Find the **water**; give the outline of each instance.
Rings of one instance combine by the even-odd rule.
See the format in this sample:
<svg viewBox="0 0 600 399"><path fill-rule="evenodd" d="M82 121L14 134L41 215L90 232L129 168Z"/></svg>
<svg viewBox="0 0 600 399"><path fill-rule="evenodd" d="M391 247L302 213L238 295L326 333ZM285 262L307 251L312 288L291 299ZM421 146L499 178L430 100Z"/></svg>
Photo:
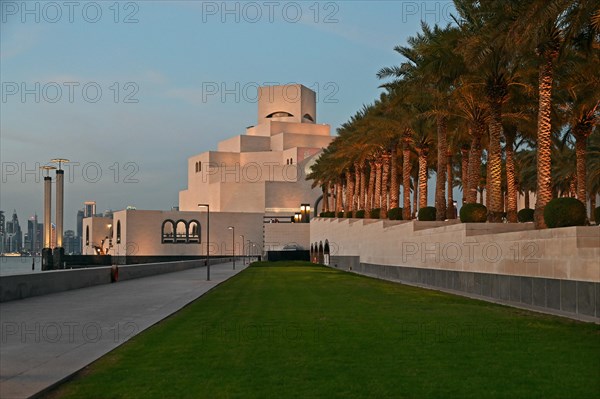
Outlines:
<svg viewBox="0 0 600 399"><path fill-rule="evenodd" d="M34 257L26 256L16 257L4 256L0 256L0 276L19 274L32 273L37 273L41 272L41 257ZM32 264L35 260L35 266L33 271L32 269Z"/></svg>

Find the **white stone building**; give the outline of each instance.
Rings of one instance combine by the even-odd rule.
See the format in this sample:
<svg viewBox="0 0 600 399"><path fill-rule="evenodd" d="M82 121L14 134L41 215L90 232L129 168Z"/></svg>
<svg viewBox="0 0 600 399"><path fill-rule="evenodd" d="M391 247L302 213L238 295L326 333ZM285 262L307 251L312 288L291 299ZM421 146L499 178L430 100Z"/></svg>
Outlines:
<svg viewBox="0 0 600 399"><path fill-rule="evenodd" d="M329 125L317 124L315 92L301 85L259 87L257 126L248 127L245 133L220 142L217 151L207 151L189 158L187 167L188 187L179 193L179 211L135 210L131 209L114 212L113 218L85 218L83 222L83 254L109 254L119 256L197 256L207 254L207 207L198 204L207 204L210 208L210 242L209 251L211 255L231 255L235 243L235 253L260 253L264 249L281 249L290 243L308 250L309 230L298 223L289 223L300 210L301 204L309 204L313 209L321 193L319 188L312 189L306 175L315 159L332 140ZM235 235L230 231L229 226L235 227Z"/></svg>

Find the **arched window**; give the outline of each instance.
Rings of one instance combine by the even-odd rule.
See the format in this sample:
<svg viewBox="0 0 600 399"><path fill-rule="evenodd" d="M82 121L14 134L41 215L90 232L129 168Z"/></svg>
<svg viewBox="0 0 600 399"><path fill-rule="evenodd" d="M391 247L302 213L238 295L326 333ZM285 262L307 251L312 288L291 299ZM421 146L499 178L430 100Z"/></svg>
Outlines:
<svg viewBox="0 0 600 399"><path fill-rule="evenodd" d="M175 227L176 235L176 243L183 243L187 242L187 223L183 220L178 220L176 223L176 229Z"/></svg>
<svg viewBox="0 0 600 399"><path fill-rule="evenodd" d="M162 237L162 243L174 243L175 241L174 233L175 231L175 223L171 220L165 220L162 225L161 231Z"/></svg>
<svg viewBox="0 0 600 399"><path fill-rule="evenodd" d="M318 263L323 264L324 264L324 250L323 243L321 242L319 242L318 255Z"/></svg>
<svg viewBox="0 0 600 399"><path fill-rule="evenodd" d="M195 165L195 171L197 174L198 170L198 162L196 162Z"/></svg>
<svg viewBox="0 0 600 399"><path fill-rule="evenodd" d="M116 234L116 243L119 244L121 243L121 225L120 220L117 221Z"/></svg>
<svg viewBox="0 0 600 399"><path fill-rule="evenodd" d="M330 263L330 248L328 240L325 241L324 252L324 263L325 265L329 265Z"/></svg>
<svg viewBox="0 0 600 399"><path fill-rule="evenodd" d="M86 246L89 246L89 226L90 225L86 226Z"/></svg>
<svg viewBox="0 0 600 399"><path fill-rule="evenodd" d="M188 242L193 243L199 243L200 241L200 225L198 221L197 220L193 220L189 222L188 227Z"/></svg>
<svg viewBox="0 0 600 399"><path fill-rule="evenodd" d="M287 112L281 111L277 112L274 112L266 116L266 118L271 118L288 117L293 117L293 115Z"/></svg>

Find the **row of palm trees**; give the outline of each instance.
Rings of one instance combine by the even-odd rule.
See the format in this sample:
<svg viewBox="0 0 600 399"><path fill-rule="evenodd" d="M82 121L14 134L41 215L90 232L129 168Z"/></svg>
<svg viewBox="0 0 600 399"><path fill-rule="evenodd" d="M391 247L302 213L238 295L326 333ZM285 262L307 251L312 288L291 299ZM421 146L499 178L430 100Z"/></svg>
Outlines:
<svg viewBox="0 0 600 399"><path fill-rule="evenodd" d="M385 80L380 98L362 108L338 129L338 135L315 164L308 178L324 192L324 211L346 212L350 214L363 209L367 218L373 209L380 209L380 218L386 218L388 209L402 207L404 220L414 217L414 210L427 206L427 181L431 172L435 172L435 205L438 221L454 217L452 187L462 187L464 203L474 203L485 191L489 222L517 221L517 193L536 192L535 221L537 228L544 228L543 209L552 198L561 195L574 195L584 203L598 195L600 175L597 126L600 119L600 8L596 0L534 0L526 2L511 0L489 1L455 0L456 15L452 24L431 27L422 22L420 32L395 49L403 58L400 65L382 68L377 77ZM403 189L402 205L399 197L401 185Z"/></svg>

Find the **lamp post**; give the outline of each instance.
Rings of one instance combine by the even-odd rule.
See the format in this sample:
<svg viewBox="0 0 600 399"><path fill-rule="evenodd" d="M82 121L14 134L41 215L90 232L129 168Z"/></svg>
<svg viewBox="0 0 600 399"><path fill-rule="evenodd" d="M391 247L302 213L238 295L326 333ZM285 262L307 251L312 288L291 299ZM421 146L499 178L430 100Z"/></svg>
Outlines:
<svg viewBox="0 0 600 399"><path fill-rule="evenodd" d="M56 227L56 246L54 249L54 269L60 269L64 268L63 260L64 256L63 240L64 228L63 230L64 222L64 170L62 170L62 165L69 162L69 159L59 158L55 158L50 161L59 165L56 171L56 215L55 219Z"/></svg>
<svg viewBox="0 0 600 399"><path fill-rule="evenodd" d="M233 270L235 270L235 227L233 226L229 226L228 229L231 230L232 230L232 242L233 248L232 246L233 262Z"/></svg>
<svg viewBox="0 0 600 399"><path fill-rule="evenodd" d="M44 245L42 251L42 265L41 270L45 271L51 269L53 263L51 243L51 202L52 190L51 185L52 179L50 175L49 176L50 170L57 169L53 166L42 166L41 169L46 171L46 176L44 176L44 224L43 237Z"/></svg>
<svg viewBox="0 0 600 399"><path fill-rule="evenodd" d="M210 233L210 209L209 204L198 204L198 207L206 207L207 209L207 238L206 243L207 247L206 252L207 277L207 281L210 281L210 270L209 255Z"/></svg>
<svg viewBox="0 0 600 399"><path fill-rule="evenodd" d="M245 254L245 239L244 235L240 235L240 236L242 239L242 249L241 253L243 258L243 265L247 264L246 263Z"/></svg>
<svg viewBox="0 0 600 399"><path fill-rule="evenodd" d="M249 240L247 240L247 244L248 258L248 264L250 264L250 245L251 241Z"/></svg>

